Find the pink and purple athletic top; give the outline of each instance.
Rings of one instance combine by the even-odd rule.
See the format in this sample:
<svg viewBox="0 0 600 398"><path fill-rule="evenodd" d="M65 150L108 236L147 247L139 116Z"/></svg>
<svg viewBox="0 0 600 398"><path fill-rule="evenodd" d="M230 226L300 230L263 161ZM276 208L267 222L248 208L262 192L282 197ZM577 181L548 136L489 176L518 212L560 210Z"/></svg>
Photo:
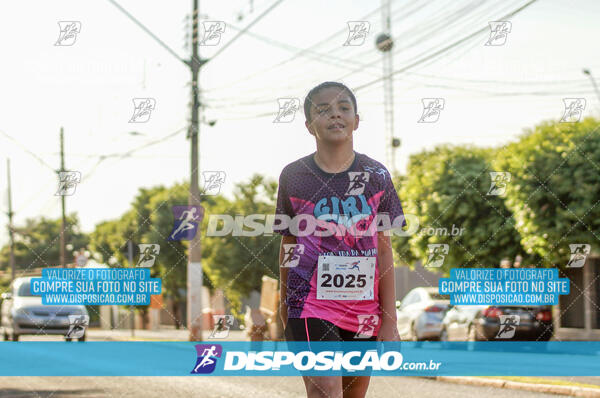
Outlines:
<svg viewBox="0 0 600 398"><path fill-rule="evenodd" d="M400 225L405 226L401 204L389 173L383 165L363 154L355 152L355 158L349 169L338 173L327 173L317 166L314 160L314 153L299 159L285 166L280 174L276 214L286 215L292 218L302 213L335 224L335 228L346 233L336 233L329 236L317 236L313 234L306 236L298 236L287 228L276 231L283 235L296 235L296 243L304 245L304 253L300 255L298 265L289 268L287 282L288 318L317 318L326 320L343 329L355 332L359 330L358 315L375 314L381 318L378 287L379 271L378 261L376 261L373 300L317 300L317 264L319 255L348 256L373 256L377 259L377 248L378 242L376 233L358 236L345 230L362 224L370 225L377 214L387 214L391 222L401 216ZM368 173L368 181L363 177L364 171ZM374 335L378 332L380 324L378 321Z"/></svg>

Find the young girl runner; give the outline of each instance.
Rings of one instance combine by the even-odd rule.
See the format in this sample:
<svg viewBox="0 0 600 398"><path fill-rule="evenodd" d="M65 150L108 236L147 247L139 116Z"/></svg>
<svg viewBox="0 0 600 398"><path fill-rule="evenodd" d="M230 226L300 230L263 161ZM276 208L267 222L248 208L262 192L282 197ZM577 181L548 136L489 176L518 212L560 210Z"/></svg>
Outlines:
<svg viewBox="0 0 600 398"><path fill-rule="evenodd" d="M381 163L353 150L353 132L358 129L359 121L355 96L347 86L337 82L325 82L311 89L304 102L307 129L316 139L316 152L288 164L280 174L276 213L293 218L298 215L318 220L320 226L307 237L292 226L278 231L282 236L280 255L280 285L281 313L287 341L399 341L396 320L394 270L390 236L385 236L382 229L361 236L356 231L371 225L376 215L388 215L390 223L404 214L389 172ZM370 376L303 376L308 397L365 397ZM299 230L304 229L301 221Z"/></svg>

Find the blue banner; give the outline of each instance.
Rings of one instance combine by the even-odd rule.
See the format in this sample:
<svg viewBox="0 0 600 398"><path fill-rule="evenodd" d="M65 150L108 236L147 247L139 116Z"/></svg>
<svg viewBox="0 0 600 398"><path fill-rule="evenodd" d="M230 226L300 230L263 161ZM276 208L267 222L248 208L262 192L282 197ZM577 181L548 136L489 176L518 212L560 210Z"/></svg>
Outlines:
<svg viewBox="0 0 600 398"><path fill-rule="evenodd" d="M568 278L559 278L557 268L499 269L495 268L452 268L450 272L450 278L440 278L439 283L439 294L450 295L450 304L455 305L558 305L559 295L569 295L570 289Z"/></svg>
<svg viewBox="0 0 600 398"><path fill-rule="evenodd" d="M330 375L415 376L600 376L600 342L383 342L320 342L300 343L278 342L208 342L0 342L0 376L261 376Z"/></svg>

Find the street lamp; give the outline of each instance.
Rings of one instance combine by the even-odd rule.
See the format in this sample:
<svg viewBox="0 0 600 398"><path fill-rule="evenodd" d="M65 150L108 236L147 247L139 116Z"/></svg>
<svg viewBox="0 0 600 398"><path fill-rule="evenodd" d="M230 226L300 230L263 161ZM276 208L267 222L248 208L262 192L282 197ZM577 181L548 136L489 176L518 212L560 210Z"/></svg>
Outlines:
<svg viewBox="0 0 600 398"><path fill-rule="evenodd" d="M590 70L586 68L585 67L582 71L583 74L587 75L590 79L597 95L599 100L600 100L600 92L597 85L595 80Z"/></svg>

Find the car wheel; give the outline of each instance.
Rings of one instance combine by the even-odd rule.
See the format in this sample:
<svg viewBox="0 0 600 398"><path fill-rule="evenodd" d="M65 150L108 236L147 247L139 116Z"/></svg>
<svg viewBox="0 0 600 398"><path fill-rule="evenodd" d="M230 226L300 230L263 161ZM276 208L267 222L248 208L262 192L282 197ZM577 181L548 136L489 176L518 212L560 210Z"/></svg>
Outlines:
<svg viewBox="0 0 600 398"><path fill-rule="evenodd" d="M3 340L5 341L9 341L9 336L6 330L7 329L3 329Z"/></svg>
<svg viewBox="0 0 600 398"><path fill-rule="evenodd" d="M443 328L440 334L440 341L448 341L448 333L446 329L447 328Z"/></svg>
<svg viewBox="0 0 600 398"><path fill-rule="evenodd" d="M86 337L85 333L82 337L78 338L78 342L85 342L86 340L87 335Z"/></svg>
<svg viewBox="0 0 600 398"><path fill-rule="evenodd" d="M67 342L71 342L72 340L72 338L66 337L65 338L66 343Z"/></svg>
<svg viewBox="0 0 600 398"><path fill-rule="evenodd" d="M469 324L467 340L470 341L477 341L477 337L476 330L475 326L471 324L470 326Z"/></svg>
<svg viewBox="0 0 600 398"><path fill-rule="evenodd" d="M13 331L13 333L11 335L11 340L14 341L19 341L19 337L21 337Z"/></svg>

